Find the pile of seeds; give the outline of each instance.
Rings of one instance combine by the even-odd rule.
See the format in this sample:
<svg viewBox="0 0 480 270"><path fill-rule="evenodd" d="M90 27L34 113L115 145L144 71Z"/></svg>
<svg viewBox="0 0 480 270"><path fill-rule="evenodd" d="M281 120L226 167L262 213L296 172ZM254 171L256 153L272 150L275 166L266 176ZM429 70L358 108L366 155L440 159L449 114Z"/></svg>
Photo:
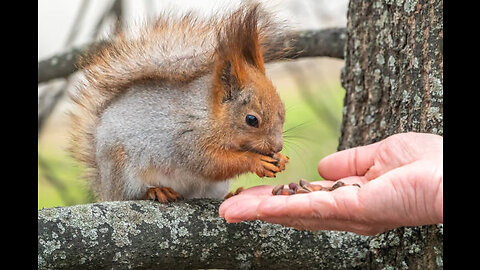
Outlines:
<svg viewBox="0 0 480 270"><path fill-rule="evenodd" d="M304 179L301 179L298 184L292 182L286 188L284 184L277 185L273 188L272 193L274 195L291 195L296 194L309 193L315 191L332 191L340 187L345 186L356 186L360 188L360 184L353 184L349 185L344 183L340 181L335 182L334 186L329 187L325 187L321 185L316 184L312 184Z"/></svg>

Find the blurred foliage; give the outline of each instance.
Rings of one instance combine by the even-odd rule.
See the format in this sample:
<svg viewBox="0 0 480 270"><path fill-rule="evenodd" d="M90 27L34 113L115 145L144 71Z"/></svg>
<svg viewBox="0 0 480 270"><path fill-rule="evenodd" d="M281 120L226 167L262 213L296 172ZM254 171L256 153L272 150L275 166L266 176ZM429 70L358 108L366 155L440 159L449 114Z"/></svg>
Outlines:
<svg viewBox="0 0 480 270"><path fill-rule="evenodd" d="M38 172L38 209L59 206L67 206L86 203L93 202L93 197L87 185L80 177L83 171L81 167L71 158L65 153L56 153L53 151L45 151L37 158L39 159Z"/></svg>
<svg viewBox="0 0 480 270"><path fill-rule="evenodd" d="M240 186L245 188L262 184L275 185L281 183L297 182L301 177L311 181L321 179L317 171L317 164L320 159L336 151L340 130L344 92L337 76L332 80L305 78L301 76L294 76L293 83L276 86L285 105L286 111L286 120L284 128L284 150L281 152L290 157L290 161L285 171L278 174L276 178L266 178L262 179L252 173L241 175L232 181L231 189L234 190ZM68 146L68 136L66 119L52 123L41 135L39 139L38 150L39 163L38 168L38 209L59 206L66 206L93 202L93 197L86 183L81 176L84 168L69 156L66 150Z"/></svg>

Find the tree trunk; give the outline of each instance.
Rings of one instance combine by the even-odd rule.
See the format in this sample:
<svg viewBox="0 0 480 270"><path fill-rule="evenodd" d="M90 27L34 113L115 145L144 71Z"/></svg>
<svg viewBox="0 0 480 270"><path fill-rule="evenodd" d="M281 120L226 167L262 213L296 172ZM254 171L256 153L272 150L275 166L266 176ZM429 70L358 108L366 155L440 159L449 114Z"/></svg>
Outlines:
<svg viewBox="0 0 480 270"><path fill-rule="evenodd" d="M407 1L353 0L349 4L348 17L345 66L342 72L342 84L346 91L343 113L342 134L339 144L339 149L344 149L377 141L396 133L412 131L443 134L443 57L442 50L443 28L443 1L435 0Z"/></svg>
<svg viewBox="0 0 480 270"><path fill-rule="evenodd" d="M342 133L338 146L339 150L372 143L383 139L393 134L412 131L432 133L443 135L443 53L442 49L443 33L443 1L435 0L383 0L350 0L348 14L347 37L345 51L345 66L342 71L342 84L346 91L343 110ZM415 234L420 235L418 243L414 243L409 247L401 245L379 250L379 253L366 254L371 258L369 267L374 269L388 267L398 268L408 266L409 269L431 269L442 268L443 244L442 226L414 227ZM396 238L405 235L405 229L401 228L387 233L389 237ZM415 245L424 247L416 252L411 252ZM376 237L385 237L383 234Z"/></svg>

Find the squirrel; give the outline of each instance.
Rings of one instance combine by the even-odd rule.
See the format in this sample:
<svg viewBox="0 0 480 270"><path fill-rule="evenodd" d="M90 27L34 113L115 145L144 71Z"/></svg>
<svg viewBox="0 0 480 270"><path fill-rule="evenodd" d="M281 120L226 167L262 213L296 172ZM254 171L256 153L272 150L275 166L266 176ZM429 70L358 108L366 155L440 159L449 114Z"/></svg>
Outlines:
<svg viewBox="0 0 480 270"><path fill-rule="evenodd" d="M265 75L264 57L274 54L280 41L276 35L281 26L275 24L268 13L257 3L249 3L226 15L201 18L190 13L179 17L164 15L133 38L120 30L109 44L95 53L83 56L78 64L82 71L83 79L70 95L74 106L70 114L73 126L70 150L75 158L86 165L90 182L96 198L102 201L149 199L168 202L184 198L224 198L228 191L231 179L243 173L254 172L260 177L275 177L276 173L283 171L289 158L281 153L283 145L282 133L285 116L284 105L271 81Z"/></svg>

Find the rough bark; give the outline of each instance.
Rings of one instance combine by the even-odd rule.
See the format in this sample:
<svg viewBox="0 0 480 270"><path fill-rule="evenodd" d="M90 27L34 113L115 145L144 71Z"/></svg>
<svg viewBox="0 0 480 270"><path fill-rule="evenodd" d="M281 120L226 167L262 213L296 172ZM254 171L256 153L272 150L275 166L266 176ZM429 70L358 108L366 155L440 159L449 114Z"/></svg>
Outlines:
<svg viewBox="0 0 480 270"><path fill-rule="evenodd" d="M443 26L443 1L435 0L351 0L349 4L346 47L345 52L345 66L342 72L342 84L346 91L343 110L342 133L338 146L339 150L372 143L383 139L393 134L412 131L432 133L443 135L443 57L442 52ZM439 227L416 227L411 231L419 235L423 235L425 242L414 243L414 245L423 245L421 259L403 246L390 247L381 250L380 254L366 254L372 258L369 267L375 269L393 266L395 268L407 265L412 269L433 269L442 268L441 259L443 255L443 238L439 236ZM388 234L394 237L405 233L403 229L399 229L393 234Z"/></svg>
<svg viewBox="0 0 480 270"><path fill-rule="evenodd" d="M411 131L443 134L443 56L441 50L443 35L443 1L439 0L364 1L352 0L349 5L348 17L345 66L342 72L342 84L346 91L343 112L342 134L338 149L342 149L374 142L396 133Z"/></svg>
<svg viewBox="0 0 480 270"><path fill-rule="evenodd" d="M321 56L338 58L343 59L344 55L343 49L346 37L346 28L332 28L330 29L300 31L293 33L289 37L293 43L287 42L281 42L285 47L278 47L279 51L285 50L291 46L294 48L291 52L281 59L294 59L304 57L308 57ZM80 56L86 53L90 54L108 44L108 41L100 41L90 44L86 44L79 47L73 48L38 62L38 84L57 78L65 78L79 69L75 64ZM272 61L277 60L274 53L267 55L265 60Z"/></svg>
<svg viewBox="0 0 480 270"><path fill-rule="evenodd" d="M368 237L346 232L318 232L300 231L278 225L256 221L228 224L217 215L220 201L204 199L165 204L147 201L112 202L43 209L38 212L38 269L196 269L200 268L259 269L369 269L372 261L381 261L389 257L397 257L393 252L397 249L405 249L410 255L411 259L424 261L423 252L430 237L442 238L442 226L435 227L434 234L419 232L408 228L383 234L379 237ZM402 261L400 257L397 263L390 266L398 269L410 265L410 261ZM441 264L443 260L438 255L432 258L434 262ZM425 228L425 232L429 232L433 229Z"/></svg>

